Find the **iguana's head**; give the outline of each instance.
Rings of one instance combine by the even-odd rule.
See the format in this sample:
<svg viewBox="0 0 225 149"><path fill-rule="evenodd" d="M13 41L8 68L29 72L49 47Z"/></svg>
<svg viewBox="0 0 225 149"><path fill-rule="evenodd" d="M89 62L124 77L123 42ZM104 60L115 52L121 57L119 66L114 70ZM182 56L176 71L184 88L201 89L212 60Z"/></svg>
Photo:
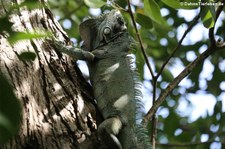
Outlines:
<svg viewBox="0 0 225 149"><path fill-rule="evenodd" d="M87 20L80 24L80 29L79 27L81 37L84 42L84 50L92 51L98 47L102 46L111 42L124 33L127 32L127 28L126 27L125 22L119 10L113 10L108 13L96 18L92 18Z"/></svg>

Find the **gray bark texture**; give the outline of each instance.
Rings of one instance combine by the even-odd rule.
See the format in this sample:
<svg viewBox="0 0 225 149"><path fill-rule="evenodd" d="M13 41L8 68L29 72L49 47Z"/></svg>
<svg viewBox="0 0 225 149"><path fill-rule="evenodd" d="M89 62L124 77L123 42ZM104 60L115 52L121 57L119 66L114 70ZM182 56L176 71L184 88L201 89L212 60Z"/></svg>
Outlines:
<svg viewBox="0 0 225 149"><path fill-rule="evenodd" d="M7 39L8 37L7 33L0 33L0 70L8 79L13 86L16 95L20 101L23 107L21 123L21 128L18 135L16 136L6 144L0 147L4 149L26 149L30 148L35 149L85 149L104 148L97 138L96 129L97 129L96 118L96 110L90 85L85 80L82 76L81 72L72 59L55 51L51 45L44 38L25 40L20 40L12 45L8 43ZM51 12L47 7L44 1L40 0L37 8L30 10L25 7L20 7L12 12L14 13L9 17L11 22L13 23L13 30L23 32L34 33L32 32L40 33L44 31L48 31L60 40L70 44L68 37L54 18ZM20 1L14 0L1 0L0 12L0 16L4 16L12 6L20 3ZM20 53L29 51L36 54L36 59L33 61L26 61L19 59Z"/></svg>

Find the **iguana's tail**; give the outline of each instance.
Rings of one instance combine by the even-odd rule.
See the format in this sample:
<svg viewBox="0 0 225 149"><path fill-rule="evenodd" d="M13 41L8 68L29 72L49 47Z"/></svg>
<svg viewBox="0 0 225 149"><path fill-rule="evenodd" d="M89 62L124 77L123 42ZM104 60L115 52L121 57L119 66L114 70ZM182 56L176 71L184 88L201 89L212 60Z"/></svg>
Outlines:
<svg viewBox="0 0 225 149"><path fill-rule="evenodd" d="M143 112L144 106L142 100L143 97L142 92L142 84L140 80L139 74L136 69L135 61L135 57L131 55L127 55L128 58L130 63L130 70L131 68L133 74L134 87L135 93L136 111L136 123L140 123L140 124L137 124L135 128L135 132L137 139L137 145L138 149L151 149L152 147L151 148L150 138L147 130L141 123L142 122L138 122L139 118L140 119L140 121L143 116Z"/></svg>

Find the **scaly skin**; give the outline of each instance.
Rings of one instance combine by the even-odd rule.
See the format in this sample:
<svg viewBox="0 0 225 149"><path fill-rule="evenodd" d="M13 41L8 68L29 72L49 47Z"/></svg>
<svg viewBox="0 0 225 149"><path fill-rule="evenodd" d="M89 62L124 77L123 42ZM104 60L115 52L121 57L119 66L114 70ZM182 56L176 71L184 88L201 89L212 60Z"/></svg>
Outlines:
<svg viewBox="0 0 225 149"><path fill-rule="evenodd" d="M130 59L128 56L129 48L132 43L132 41L126 29L125 23L120 12L116 10L112 10L111 12L96 18L89 19L80 24L80 33L81 37L84 42L82 49L61 47L59 50L78 59L82 59L87 61L90 74L90 80L93 87L94 95L96 99L98 107L105 120L99 125L98 129L99 135L103 142L105 142L109 148L116 149L137 149L137 140L134 132L136 103L135 98L135 81L133 69L131 68Z"/></svg>
<svg viewBox="0 0 225 149"><path fill-rule="evenodd" d="M89 66L91 85L92 83L95 99L96 97L98 107L102 114L105 120L100 125L98 129L100 134L103 136L102 138L112 145L112 142L115 142L115 146L112 148L120 148L127 149L136 148L136 141L133 129L135 122L135 111L136 107L135 96L135 92L134 88L135 84L130 66L130 62L127 56L128 47L130 44L129 38L127 33L124 33L121 37L109 43L100 49L92 51L97 58L92 62L88 62L88 68ZM110 140L106 140L107 137ZM95 54L99 52L100 54ZM117 139L118 137L119 141Z"/></svg>
<svg viewBox="0 0 225 149"><path fill-rule="evenodd" d="M100 137L108 144L108 146L114 149L128 149L137 148L136 144L136 140L134 132L135 116L136 105L135 96L135 90L134 88L135 84L129 58L127 57L130 44L131 46L131 39L128 34L126 28L125 23L119 11L113 10L110 13L100 17L99 19L91 19L84 22L80 25L80 30L81 36L84 41L84 49L92 52L95 56L94 61L88 62L91 83L93 87L94 95L97 101L97 105L105 120L100 124L98 129ZM86 39L87 35L81 33L87 33L87 31L90 31L88 38Z"/></svg>

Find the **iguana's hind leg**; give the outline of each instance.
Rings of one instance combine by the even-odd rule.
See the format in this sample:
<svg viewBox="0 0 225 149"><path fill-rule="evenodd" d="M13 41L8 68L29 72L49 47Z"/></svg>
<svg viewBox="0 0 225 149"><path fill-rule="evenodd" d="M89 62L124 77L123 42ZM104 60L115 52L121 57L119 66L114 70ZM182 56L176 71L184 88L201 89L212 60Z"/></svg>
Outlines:
<svg viewBox="0 0 225 149"><path fill-rule="evenodd" d="M120 119L117 117L113 117L108 119L107 119L100 124L98 130L99 135L103 142L104 142L108 145L110 145L109 148L112 149L122 149L121 143L120 142L117 137L117 136L119 133L122 127L122 123Z"/></svg>
<svg viewBox="0 0 225 149"><path fill-rule="evenodd" d="M135 134L133 130L129 124L125 124L127 125L124 125L122 129L121 129L119 134L117 138L121 141L121 146L122 144L123 149L137 149L137 137L136 139Z"/></svg>

